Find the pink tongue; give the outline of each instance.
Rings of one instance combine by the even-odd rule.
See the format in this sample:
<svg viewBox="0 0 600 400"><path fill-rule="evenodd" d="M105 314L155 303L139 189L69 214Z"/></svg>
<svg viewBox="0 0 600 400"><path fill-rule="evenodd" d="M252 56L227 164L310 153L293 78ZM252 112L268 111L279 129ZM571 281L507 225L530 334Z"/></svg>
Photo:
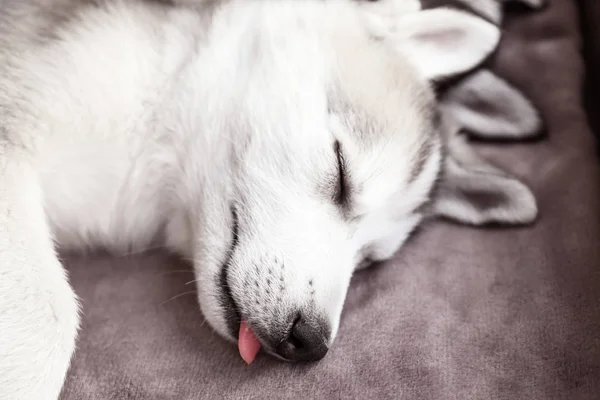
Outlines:
<svg viewBox="0 0 600 400"><path fill-rule="evenodd" d="M239 351L242 358L247 364L251 364L256 357L260 349L261 345L250 328L244 320L240 325L238 344Z"/></svg>

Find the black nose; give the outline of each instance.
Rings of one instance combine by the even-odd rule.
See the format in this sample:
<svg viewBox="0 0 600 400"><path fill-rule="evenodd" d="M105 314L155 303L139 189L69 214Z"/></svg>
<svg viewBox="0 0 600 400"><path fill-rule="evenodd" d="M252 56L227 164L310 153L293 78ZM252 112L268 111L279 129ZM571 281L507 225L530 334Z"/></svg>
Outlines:
<svg viewBox="0 0 600 400"><path fill-rule="evenodd" d="M292 361L317 361L323 358L328 351L329 328L327 323L316 320L307 320L301 314L296 318L290 330L282 342L275 349L277 354L287 360Z"/></svg>

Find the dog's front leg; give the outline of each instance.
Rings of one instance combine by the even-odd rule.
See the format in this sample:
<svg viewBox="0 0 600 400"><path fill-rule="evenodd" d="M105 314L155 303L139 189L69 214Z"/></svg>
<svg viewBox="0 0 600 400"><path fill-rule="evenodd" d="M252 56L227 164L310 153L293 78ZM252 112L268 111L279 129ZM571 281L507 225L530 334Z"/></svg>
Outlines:
<svg viewBox="0 0 600 400"><path fill-rule="evenodd" d="M53 242L44 211L42 195L36 172L26 155L21 154L10 144L3 144L0 137L0 400L25 400L58 399L74 348L78 324L78 306L76 298L67 280L66 274L55 253Z"/></svg>

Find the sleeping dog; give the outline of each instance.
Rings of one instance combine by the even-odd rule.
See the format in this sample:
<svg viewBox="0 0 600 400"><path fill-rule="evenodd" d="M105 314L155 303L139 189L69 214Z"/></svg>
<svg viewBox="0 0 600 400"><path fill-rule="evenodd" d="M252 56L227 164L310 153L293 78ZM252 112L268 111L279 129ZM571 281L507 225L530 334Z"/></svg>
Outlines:
<svg viewBox="0 0 600 400"><path fill-rule="evenodd" d="M156 243L193 261L201 310L215 332L238 345L242 357L251 363L259 349L286 361L314 361L323 358L335 338L350 278L355 270L392 257L422 220L435 215L474 225L531 223L538 214L534 197L525 185L476 156L461 134L465 129L486 136L524 137L538 130L540 122L534 109L518 91L488 71L477 69L496 48L501 34L495 20L481 14L475 3L499 10L494 0L448 1L452 7L425 7L413 0L384 0L377 2L298 0L147 1L139 0L1 0L0 21L0 399L57 399L75 346L80 310L56 250L105 248L117 253L142 250ZM471 103L475 92L484 103L501 103L509 118L486 118ZM520 100L518 108L505 104L513 95ZM437 93L439 84L460 77Z"/></svg>

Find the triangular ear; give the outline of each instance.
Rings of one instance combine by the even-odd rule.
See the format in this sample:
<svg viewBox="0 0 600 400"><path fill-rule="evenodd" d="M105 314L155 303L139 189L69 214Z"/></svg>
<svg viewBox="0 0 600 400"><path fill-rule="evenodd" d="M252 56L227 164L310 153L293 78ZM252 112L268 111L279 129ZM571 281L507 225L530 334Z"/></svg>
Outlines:
<svg viewBox="0 0 600 400"><path fill-rule="evenodd" d="M443 130L445 128L447 151L443 173L438 192L434 201L433 209L436 214L465 224L476 225L481 225L493 223L508 224L525 224L533 222L537 215L537 207L535 198L527 186L480 158L469 148L465 136L459 134L460 127L452 118L447 110L442 109Z"/></svg>
<svg viewBox="0 0 600 400"><path fill-rule="evenodd" d="M492 140L508 139L517 140L529 139L539 136L542 132L542 123L538 112L529 100L517 89L488 70L480 70L470 75L448 90L440 100L451 114L455 121L470 135L478 138Z"/></svg>
<svg viewBox="0 0 600 400"><path fill-rule="evenodd" d="M424 78L432 81L460 74L470 70L481 64L497 47L500 36L500 31L498 27L478 17L456 10L441 8L436 8L408 14L401 17L397 23L396 34L400 48L414 64Z"/></svg>

